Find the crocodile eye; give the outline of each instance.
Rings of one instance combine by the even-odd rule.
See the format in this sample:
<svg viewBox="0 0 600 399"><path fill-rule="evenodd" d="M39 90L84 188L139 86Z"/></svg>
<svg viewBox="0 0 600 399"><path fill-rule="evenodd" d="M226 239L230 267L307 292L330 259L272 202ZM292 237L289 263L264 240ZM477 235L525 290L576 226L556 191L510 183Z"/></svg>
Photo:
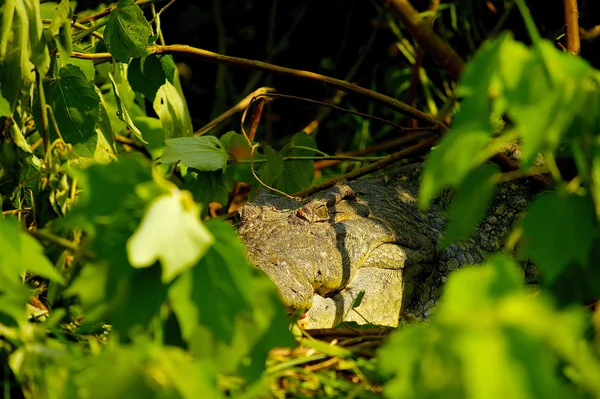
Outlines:
<svg viewBox="0 0 600 399"><path fill-rule="evenodd" d="M329 214L326 206L321 206L317 208L316 212L317 216L321 219L327 219L329 216Z"/></svg>

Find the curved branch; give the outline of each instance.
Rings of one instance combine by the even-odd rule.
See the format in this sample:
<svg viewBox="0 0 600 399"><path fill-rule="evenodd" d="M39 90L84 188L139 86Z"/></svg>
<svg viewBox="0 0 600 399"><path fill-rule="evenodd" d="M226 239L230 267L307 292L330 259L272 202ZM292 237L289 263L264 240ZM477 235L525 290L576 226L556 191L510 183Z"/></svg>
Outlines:
<svg viewBox="0 0 600 399"><path fill-rule="evenodd" d="M259 61L223 55L209 51L184 45L169 45L163 46L156 45L148 47L148 52L156 54L173 54L190 56L210 62L236 67L267 72L314 81L331 86L344 91L358 94L374 101L405 115L409 116L431 126L433 130L443 133L447 130L446 126L436 119L396 99L342 80L329 77L312 72L282 67ZM74 52L70 55L74 58L87 59L98 61L108 61L113 58L110 53L102 53L90 54Z"/></svg>
<svg viewBox="0 0 600 399"><path fill-rule="evenodd" d="M422 17L412 6L408 0L383 0L383 5L393 13L400 21L423 50L427 53L457 81L464 66L464 62L460 56L441 38L435 33L431 25L429 18Z"/></svg>

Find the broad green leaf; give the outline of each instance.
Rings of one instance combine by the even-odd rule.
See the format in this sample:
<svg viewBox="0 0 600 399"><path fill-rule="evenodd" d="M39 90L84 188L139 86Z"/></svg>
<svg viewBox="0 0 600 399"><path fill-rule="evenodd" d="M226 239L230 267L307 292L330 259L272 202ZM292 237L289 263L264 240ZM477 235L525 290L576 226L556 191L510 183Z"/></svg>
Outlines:
<svg viewBox="0 0 600 399"><path fill-rule="evenodd" d="M193 132L191 121L186 101L179 84L178 79L175 79L174 85L169 81L165 82L159 89L154 100L153 105L154 109L159 117L163 126L165 133L165 138L178 137L187 137L192 136Z"/></svg>
<svg viewBox="0 0 600 399"><path fill-rule="evenodd" d="M487 164L475 170L469 174L453 199L452 203L447 211L447 215L450 221L445 230L444 236L439 245L440 249L444 247L458 239L467 239L484 217L493 196L496 185L496 179L499 168L491 164Z"/></svg>
<svg viewBox="0 0 600 399"><path fill-rule="evenodd" d="M158 315L167 298L168 286L164 284L161 277L163 273L158 264L152 267L136 270L129 274L118 279L118 286L116 298L104 298L104 304L109 303L114 306L109 313L104 315L104 320L112 325L113 329L119 332L119 337L124 342L129 341L128 337L140 329L147 331L152 326L152 322ZM116 280L117 275L113 272L110 279Z"/></svg>
<svg viewBox="0 0 600 399"><path fill-rule="evenodd" d="M148 44L148 39L152 33L142 11L138 5L134 4L134 0L118 0L117 8L112 11L107 23L104 33L105 42L109 52L120 62L128 63L131 58L137 58L145 56L147 53L146 48Z"/></svg>
<svg viewBox="0 0 600 399"><path fill-rule="evenodd" d="M118 87L114 79L113 75L109 72L109 77L113 88L117 106L118 111L117 116L128 126L131 131L138 139L144 143L146 143L140 131L135 125L132 120L120 97Z"/></svg>
<svg viewBox="0 0 600 399"><path fill-rule="evenodd" d="M126 245L130 263L135 267L147 267L152 265L155 261L160 260L163 268L162 281L167 283L185 270L193 266L206 252L214 242L214 239L198 219L199 210L188 192L175 190L169 194L161 196L152 202L140 225Z"/></svg>
<svg viewBox="0 0 600 399"><path fill-rule="evenodd" d="M229 194L233 188L231 183L222 170L207 172L189 170L185 178L186 181L181 188L189 191L192 193L194 200L202 204L202 217L206 216L208 209L208 204L212 202L216 202L224 206L229 202Z"/></svg>
<svg viewBox="0 0 600 399"><path fill-rule="evenodd" d="M11 103L20 91L27 92L34 81L34 72L31 67L30 62L34 64L39 73L44 76L48 70L50 65L49 53L45 43L42 22L40 16L40 3L36 0L5 0L0 2L0 83L3 87L3 94Z"/></svg>
<svg viewBox="0 0 600 399"><path fill-rule="evenodd" d="M477 126L470 128L465 126L459 129L452 130L445 135L426 161L424 167L419 197L419 204L421 208L427 207L433 198L447 185L454 187L460 184L469 173L483 163L487 158L482 152L491 141L491 132Z"/></svg>
<svg viewBox="0 0 600 399"><path fill-rule="evenodd" d="M76 152L80 155L92 158L96 152L97 140L96 125L100 120L100 100L93 86L79 68L73 65L67 65L61 68L57 79L48 79L44 85L47 104L51 107L62 137L66 142L77 146ZM53 141L59 136L50 122L50 133Z"/></svg>
<svg viewBox="0 0 600 399"><path fill-rule="evenodd" d="M182 349L154 344L141 339L130 345L111 346L97 356L89 356L80 363L82 367L78 369L73 379L77 389L77 396L91 399L112 398L182 398L186 399L201 398L213 398L218 399L223 397L218 387L216 373L211 365L196 361L186 354ZM107 379L111 381L110 385L106 383Z"/></svg>
<svg viewBox="0 0 600 399"><path fill-rule="evenodd" d="M0 218L0 249L0 268L7 274L11 273L17 275L25 270L36 274L61 284L65 283L63 278L49 261L44 254L42 245L32 237L19 229L17 221L12 218Z"/></svg>
<svg viewBox="0 0 600 399"><path fill-rule="evenodd" d="M26 305L31 296L30 290L22 283L17 275L7 275L6 271L0 271L0 276L2 279L0 282L0 324L11 325L15 322L18 324L26 322ZM6 320L5 316L11 317L12 321Z"/></svg>
<svg viewBox="0 0 600 399"><path fill-rule="evenodd" d="M187 284L189 291L187 295L192 295L187 299L192 301L197 309L198 319L182 320L186 316L175 311L181 324L184 338L189 339L194 327L195 323L204 324L226 342L230 342L233 332L234 321L233 317L237 314L251 308L251 292L250 287L247 283L250 278L250 267L245 258L243 250L232 228L223 223L207 222L206 226L209 230L210 237L214 237L213 244L195 267L187 273Z"/></svg>
<svg viewBox="0 0 600 399"><path fill-rule="evenodd" d="M266 161L260 169L260 175L262 182L270 186L276 181L279 176L283 171L285 167L283 157L282 155L275 152L271 146L266 146L264 152Z"/></svg>
<svg viewBox="0 0 600 399"><path fill-rule="evenodd" d="M145 57L133 59L128 68L128 79L132 89L144 95L153 103L157 93L161 86L168 82L173 83L176 69L173 59L170 55L157 55L153 54Z"/></svg>
<svg viewBox="0 0 600 399"><path fill-rule="evenodd" d="M540 49L545 56L543 61L536 57L532 57L521 77L521 81L511 91L507 91L508 108L507 112L519 128L523 138L521 149L523 163L526 168L531 165L539 152L554 151L578 114L585 112L586 96L582 94L587 80L591 75L592 69L583 59L558 51L550 42L542 42Z"/></svg>
<svg viewBox="0 0 600 399"><path fill-rule="evenodd" d="M113 163L102 165L95 165L79 170L70 170L70 174L77 179L82 188L81 194L77 203L66 217L57 221L59 225L70 228L77 227L89 232L94 230L93 226L105 225L110 221L118 223L122 212L128 215L134 210L144 206L144 202L136 194L134 187L152 180L151 168L143 158L130 156ZM110 227L115 228L114 224Z"/></svg>
<svg viewBox="0 0 600 399"><path fill-rule="evenodd" d="M175 281L169 290L169 299L181 327L182 336L187 341L194 356L205 359L218 366L220 372L229 374L236 373L253 380L263 372L267 353L274 347L291 345L291 340L286 315L275 287L266 275L249 265L244 255L244 251L230 226L220 221L208 221L206 226L215 237L216 242L195 268L186 272Z"/></svg>
<svg viewBox="0 0 600 399"><path fill-rule="evenodd" d="M85 76L89 81L93 82L95 78L95 68L93 62L94 61L70 57L67 62L67 63L75 66L81 69Z"/></svg>
<svg viewBox="0 0 600 399"><path fill-rule="evenodd" d="M228 154L222 147L220 142L215 136L203 136L201 137L183 137L165 140L166 148L159 160L159 162L168 164L180 162L189 167L204 171L213 171L225 168L227 164Z"/></svg>
<svg viewBox="0 0 600 399"><path fill-rule="evenodd" d="M565 268L577 265L583 268L587 268L592 242L596 229L593 204L590 197L566 192L546 192L535 198L532 202L529 210L521 222L524 236L518 253L523 257L530 257L540 269L548 283L552 283L555 279Z"/></svg>
<svg viewBox="0 0 600 399"><path fill-rule="evenodd" d="M597 218L600 218L600 145L595 144L592 149L591 172L591 193L594 199L595 209Z"/></svg>
<svg viewBox="0 0 600 399"><path fill-rule="evenodd" d="M284 163L284 170L278 177L275 183L275 188L290 194L303 190L312 184L314 177L314 163L310 160L291 160ZM298 132L292 138L290 144L284 147L279 154L284 157L289 156L309 156L314 155L313 151L304 149L292 148L296 146L313 148L317 148L314 135L309 135L304 132Z"/></svg>
<svg viewBox="0 0 600 399"><path fill-rule="evenodd" d="M10 104L3 95L2 92L2 87L0 84L0 117L5 117L10 115L11 113L11 108Z"/></svg>
<svg viewBox="0 0 600 399"><path fill-rule="evenodd" d="M72 11L68 0L61 0L55 10L49 27L45 32L48 43L54 41L59 51L60 61L63 65L69 59L72 53L71 31Z"/></svg>
<svg viewBox="0 0 600 399"><path fill-rule="evenodd" d="M522 285L522 276L519 267L507 256L496 256L481 266L461 269L451 275L438 308L428 324L409 325L394 333L378 353L381 371L392 377L384 388L385 396L391 398L437 397L452 398L550 398L579 397L582 391L592 396L599 392L600 386L597 377L600 372L600 361L584 343L584 335L587 327L586 316L579 308L559 312L544 295L530 296ZM569 370L568 376L575 376L578 387L566 382L568 377L558 370Z"/></svg>
<svg viewBox="0 0 600 399"><path fill-rule="evenodd" d="M134 123L139 129L147 142L146 147L154 159L159 157L163 152L165 145L165 137L161 122L158 118L143 116L133 117L132 119Z"/></svg>

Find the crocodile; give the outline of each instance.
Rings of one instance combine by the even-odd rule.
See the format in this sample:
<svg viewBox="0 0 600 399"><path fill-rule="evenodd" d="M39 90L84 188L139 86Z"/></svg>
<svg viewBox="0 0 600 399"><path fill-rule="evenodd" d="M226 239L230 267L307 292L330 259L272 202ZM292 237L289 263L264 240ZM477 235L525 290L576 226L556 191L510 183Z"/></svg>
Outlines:
<svg viewBox="0 0 600 399"><path fill-rule="evenodd" d="M483 262L487 256L502 249L514 221L526 208L533 193L529 185L515 180L499 184L486 216L469 239L456 242L444 248L438 248L448 221L445 212L454 193L448 188L424 211L418 209L418 193L422 164L410 164L382 175L340 184L304 199L285 198L263 190L237 212L237 231L251 263L266 273L278 288L283 303L291 309L306 310L303 326L308 329L331 328L343 322L396 327L402 314L427 319L432 311L450 272L464 266Z"/></svg>

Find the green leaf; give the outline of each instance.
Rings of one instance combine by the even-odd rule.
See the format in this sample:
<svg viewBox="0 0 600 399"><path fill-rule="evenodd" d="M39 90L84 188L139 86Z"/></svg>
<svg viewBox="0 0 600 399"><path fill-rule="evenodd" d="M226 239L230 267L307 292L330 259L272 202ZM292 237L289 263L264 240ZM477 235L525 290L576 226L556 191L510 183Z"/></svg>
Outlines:
<svg viewBox="0 0 600 399"><path fill-rule="evenodd" d="M290 194L303 190L311 185L314 177L314 163L310 160L293 160L284 162L284 169L275 182L275 188ZM314 155L313 151L304 149L292 148L298 146L316 148L316 144L314 135L309 135L304 132L299 132L293 136L289 145L285 146L279 154L284 157L289 156L309 156Z"/></svg>
<svg viewBox="0 0 600 399"><path fill-rule="evenodd" d="M271 146L266 146L264 152L267 162L259 169L260 173L261 180L267 185L271 186L275 182L279 176L283 171L285 167L284 162L284 158L281 154L277 154Z"/></svg>
<svg viewBox="0 0 600 399"><path fill-rule="evenodd" d="M181 188L190 191L196 201L203 205L202 210L202 217L206 216L208 209L208 204L212 202L217 202L223 206L227 205L229 198L229 194L233 188L231 183L222 170L210 172L194 171L188 170L188 175L186 175L186 181Z"/></svg>
<svg viewBox="0 0 600 399"><path fill-rule="evenodd" d="M85 358L81 363L81 367L74 376L77 395L91 399L112 398L182 398L186 399L201 398L212 398L219 399L223 397L218 387L216 374L213 367L209 364L199 362L193 359L182 349L154 344L144 339L140 339L130 345L118 346L114 345L97 355ZM110 379L111 383L107 385L106 380Z"/></svg>
<svg viewBox="0 0 600 399"><path fill-rule="evenodd" d="M225 168L227 164L228 154L222 147L220 142L215 136L203 136L201 137L184 137L164 140L167 146L159 160L159 162L168 164L180 162L189 167L204 171L213 171Z"/></svg>
<svg viewBox="0 0 600 399"><path fill-rule="evenodd" d="M71 33L72 11L68 0L61 0L61 1L56 8L49 27L45 32L48 41L50 42L54 41L56 44L60 55L59 59L62 64L71 57L72 51Z"/></svg>
<svg viewBox="0 0 600 399"><path fill-rule="evenodd" d="M543 294L532 296L523 287L521 269L508 256L496 256L481 266L461 269L450 276L438 308L428 324L409 325L393 333L389 340L378 352L380 370L391 377L384 387L385 397L392 398L439 397L450 398L541 398L579 397L582 392L594 396L600 388L597 377L600 370L600 362L585 343L586 317L582 310L574 308L559 312ZM568 376L576 376L573 380L577 385L567 382ZM560 370L566 371L566 375L561 375Z"/></svg>
<svg viewBox="0 0 600 399"><path fill-rule="evenodd" d="M446 134L425 162L419 196L419 204L421 208L426 208L434 197L447 185L454 187L460 184L469 173L484 162L488 158L481 152L491 142L491 132L476 126L471 129L466 126L459 129L452 130Z"/></svg>
<svg viewBox="0 0 600 399"><path fill-rule="evenodd" d="M206 252L213 243L214 239L198 219L199 211L189 193L174 190L169 194L161 196L152 202L138 229L127 243L127 250L130 263L135 267L147 267L152 265L155 261L160 260L163 268L162 281L167 283L185 270L193 266Z"/></svg>
<svg viewBox="0 0 600 399"><path fill-rule="evenodd" d="M131 58L137 58L145 56L147 52L148 39L152 32L139 6L134 4L134 0L118 0L117 8L112 11L107 23L104 33L105 42L109 52L120 62L128 63Z"/></svg>
<svg viewBox="0 0 600 399"><path fill-rule="evenodd" d="M5 117L10 115L11 113L11 107L9 102L3 97L2 92L2 87L0 84L0 117Z"/></svg>
<svg viewBox="0 0 600 399"><path fill-rule="evenodd" d="M133 90L142 94L152 102L154 102L157 93L161 86L168 82L173 83L176 69L173 59L170 55L157 55L153 54L142 58L132 60L128 69L128 80Z"/></svg>
<svg viewBox="0 0 600 399"><path fill-rule="evenodd" d="M67 63L75 66L81 69L84 74L89 81L93 82L95 78L96 71L93 62L94 61L70 57L67 62Z"/></svg>
<svg viewBox="0 0 600 399"><path fill-rule="evenodd" d="M66 284L63 278L45 256L43 252L43 247L32 237L20 230L17 222L12 218L0 218L0 247L3 249L0 252L0 267L4 270L10 270L11 273L18 274L25 270L39 275L61 284Z"/></svg>
<svg viewBox="0 0 600 399"><path fill-rule="evenodd" d="M133 188L144 183L152 181L151 169L146 160L140 157L131 156L114 163L103 165L95 165L79 170L70 170L70 174L78 180L82 190L77 203L63 219L56 221L59 225L69 228L82 228L87 231L93 231L95 225L106 225L108 221L119 221L114 215L123 212L130 214L132 209L139 209L141 204L143 210L144 202L136 194Z"/></svg>
<svg viewBox="0 0 600 399"><path fill-rule="evenodd" d="M11 103L18 93L28 91L34 81L34 72L31 67L30 62L34 64L39 73L44 76L50 67L50 59L44 36L42 22L40 16L40 2L35 0L5 0L0 3L0 83L3 87L3 94Z"/></svg>
<svg viewBox="0 0 600 399"><path fill-rule="evenodd" d="M129 128L134 135L141 141L144 143L147 143L143 138L142 134L138 128L136 127L123 103L119 94L118 87L114 79L113 75L109 72L109 78L111 82L113 88L118 110L117 115Z"/></svg>
<svg viewBox="0 0 600 399"><path fill-rule="evenodd" d="M541 270L548 283L552 283L564 269L575 264L583 268L588 267L591 245L596 230L595 217L592 201L589 196L583 196L562 191L563 192L547 192L540 195L533 200L529 210L521 222L523 229L524 238L519 250L520 256L532 259Z"/></svg>
<svg viewBox="0 0 600 399"><path fill-rule="evenodd" d="M467 239L484 217L493 196L496 185L496 178L499 170L497 166L490 164L486 164L469 174L455 196L447 212L450 222L445 229L444 236L439 245L441 249L458 239Z"/></svg>
<svg viewBox="0 0 600 399"><path fill-rule="evenodd" d="M212 364L217 365L222 373L239 373L251 379L257 378L264 370L265 359L270 349L277 346L289 346L292 341L287 325L287 318L275 287L265 274L250 266L245 258L244 251L231 226L220 221L212 220L205 224L215 238L215 243L195 268L186 272L173 283L169 291L169 299L181 327L182 335L189 345L192 353L198 358L210 360Z"/></svg>
<svg viewBox="0 0 600 399"><path fill-rule="evenodd" d="M169 80L159 88L153 103L154 109L162 123L166 138L175 137L189 137L193 135L193 130L187 104L179 83L178 78L173 85Z"/></svg>
<svg viewBox="0 0 600 399"><path fill-rule="evenodd" d="M57 79L48 79L44 84L47 103L53 111L61 136L66 142L74 145L81 144L75 151L80 155L92 158L95 153L98 139L95 129L96 125L100 120L100 99L93 86L79 68L73 65L67 65L61 68ZM53 141L59 136L50 122L50 133Z"/></svg>

